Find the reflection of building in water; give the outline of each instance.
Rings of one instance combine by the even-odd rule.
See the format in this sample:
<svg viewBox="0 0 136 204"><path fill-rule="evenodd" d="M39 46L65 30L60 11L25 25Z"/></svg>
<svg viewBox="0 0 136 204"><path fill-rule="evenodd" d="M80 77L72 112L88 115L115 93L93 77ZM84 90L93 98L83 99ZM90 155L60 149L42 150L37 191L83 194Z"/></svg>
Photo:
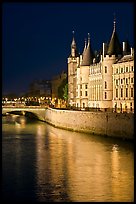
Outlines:
<svg viewBox="0 0 136 204"><path fill-rule="evenodd" d="M117 201L116 202L120 201L124 202L123 201L127 202L135 200L134 199L134 187L132 183L133 182L134 184L134 180L133 178L130 182L130 179L128 179L132 174L132 178L134 174L132 165L134 164L128 162L131 160L126 161L123 157L122 162L121 159L120 154L120 150L118 146L119 145L114 145L112 149L111 156L111 161L112 169L111 167L112 179L111 178L112 193L113 201ZM129 175L128 173L129 171ZM126 184L127 182L127 186ZM130 196L131 194L131 198Z"/></svg>
<svg viewBox="0 0 136 204"><path fill-rule="evenodd" d="M68 159L69 158L65 157L69 151L69 155L71 153L70 148L68 151L67 148L68 143L67 142L65 147L64 143L63 138L61 138L53 132L48 132L48 129L45 129L45 126L38 126L37 133L37 178L38 192L38 196L41 201L47 200L52 201L66 201L71 199L69 198L68 197L68 193L67 193L69 185L67 184L68 178L68 168L67 163ZM46 136L45 134L46 131Z"/></svg>
<svg viewBox="0 0 136 204"><path fill-rule="evenodd" d="M51 182L51 178L49 164L50 156L49 151L46 151L47 147L47 142L44 141L44 139L47 140L48 134L46 138L44 138L46 131L46 126L38 125L37 128L37 138L36 136L37 142L36 140L37 149L36 147L37 153L36 157L37 167L37 192L38 200L40 201L44 201L44 198L46 201L47 194L48 192L47 185L49 189L49 185ZM49 142L48 145L49 147Z"/></svg>
<svg viewBox="0 0 136 204"><path fill-rule="evenodd" d="M123 155L123 150L120 150L120 147L115 145L112 150L112 146L110 142L105 142L105 138L98 138L93 136L80 133L72 132L55 128L51 126L40 125L37 129L37 194L41 202L47 200L45 199L50 199L50 201L82 201L80 202L89 201L98 201L102 202L107 201L126 201L131 200L130 196L133 194L132 183L132 178L129 177L131 173L130 169L133 165L131 163L133 159L131 157L128 164L130 168L125 167L128 157L125 157L126 154ZM122 197L122 192L124 193ZM130 190L129 192L128 185ZM133 171L132 174L133 177Z"/></svg>

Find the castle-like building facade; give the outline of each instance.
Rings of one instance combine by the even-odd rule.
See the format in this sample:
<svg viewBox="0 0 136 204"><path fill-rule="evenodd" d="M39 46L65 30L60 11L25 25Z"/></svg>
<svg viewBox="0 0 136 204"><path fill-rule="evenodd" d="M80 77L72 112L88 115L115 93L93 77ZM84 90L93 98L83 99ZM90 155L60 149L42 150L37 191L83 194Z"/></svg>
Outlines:
<svg viewBox="0 0 136 204"><path fill-rule="evenodd" d="M68 105L83 108L89 107L96 108L104 109L110 108L108 109L114 108L121 111L128 110L134 111L134 49L130 47L128 41L122 43L122 47L119 41L116 30L116 23L114 19L113 31L109 43L103 43L102 48L100 52L93 53L90 40L90 36L88 33L88 43L85 41L84 49L82 54L78 53L74 36L71 45L71 53L68 59Z"/></svg>

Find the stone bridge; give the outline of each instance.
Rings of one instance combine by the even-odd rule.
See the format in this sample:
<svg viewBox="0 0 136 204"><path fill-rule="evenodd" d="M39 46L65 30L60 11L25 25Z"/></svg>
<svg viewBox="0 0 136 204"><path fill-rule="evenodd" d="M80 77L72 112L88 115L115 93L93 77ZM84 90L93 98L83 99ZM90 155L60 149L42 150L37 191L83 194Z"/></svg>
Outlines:
<svg viewBox="0 0 136 204"><path fill-rule="evenodd" d="M9 114L7 113L12 114L17 114L17 112L21 114L22 115L26 116L30 114L27 113L31 113L31 115L32 115L36 118L42 121L45 121L45 112L47 108L39 107L16 107L12 106L14 107L2 107L2 115Z"/></svg>

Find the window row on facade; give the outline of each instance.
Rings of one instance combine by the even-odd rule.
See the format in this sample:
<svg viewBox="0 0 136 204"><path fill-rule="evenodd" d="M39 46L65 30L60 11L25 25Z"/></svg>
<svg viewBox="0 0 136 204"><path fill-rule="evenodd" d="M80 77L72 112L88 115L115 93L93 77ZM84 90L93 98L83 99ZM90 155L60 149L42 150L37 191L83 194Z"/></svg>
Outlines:
<svg viewBox="0 0 136 204"><path fill-rule="evenodd" d="M122 89L124 88L118 89L116 89L115 93L115 97L118 98L118 97L125 98L132 97L133 99L134 95L134 88L133 87L129 89L128 88Z"/></svg>
<svg viewBox="0 0 136 204"><path fill-rule="evenodd" d="M129 84L129 83L133 84L134 82L134 77L129 78L131 77L128 77L128 78L114 79L114 81L115 85L124 84Z"/></svg>
<svg viewBox="0 0 136 204"><path fill-rule="evenodd" d="M125 66L127 67L122 67L116 68L114 69L114 73L118 74L121 73L130 72L134 72L134 66Z"/></svg>

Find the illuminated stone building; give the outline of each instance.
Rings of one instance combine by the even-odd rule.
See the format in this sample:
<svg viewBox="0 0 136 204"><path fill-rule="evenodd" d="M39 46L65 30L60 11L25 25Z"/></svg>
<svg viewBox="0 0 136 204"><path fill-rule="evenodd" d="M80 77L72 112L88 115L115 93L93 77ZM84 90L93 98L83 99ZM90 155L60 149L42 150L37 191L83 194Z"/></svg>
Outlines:
<svg viewBox="0 0 136 204"><path fill-rule="evenodd" d="M131 54L128 54L126 55L115 63L113 65L113 103L113 107L116 107L121 109L121 111L132 110L130 111L134 110L134 59L133 50L131 50Z"/></svg>
<svg viewBox="0 0 136 204"><path fill-rule="evenodd" d="M93 52L91 46L90 36L88 33L88 43L85 41L84 51L80 56L78 53L74 36L72 41L71 48L71 53L68 59L68 103L72 106L84 108L89 107L105 109L106 108L128 108L132 110L134 107L134 62L133 49L130 47L128 42L124 42L122 47L120 43L117 35L116 28L116 23L114 19L113 31L109 43L103 43L102 48L100 52ZM123 84L117 85L117 79L120 84L123 79ZM116 71L118 68L118 74ZM123 67L123 72L121 71Z"/></svg>

